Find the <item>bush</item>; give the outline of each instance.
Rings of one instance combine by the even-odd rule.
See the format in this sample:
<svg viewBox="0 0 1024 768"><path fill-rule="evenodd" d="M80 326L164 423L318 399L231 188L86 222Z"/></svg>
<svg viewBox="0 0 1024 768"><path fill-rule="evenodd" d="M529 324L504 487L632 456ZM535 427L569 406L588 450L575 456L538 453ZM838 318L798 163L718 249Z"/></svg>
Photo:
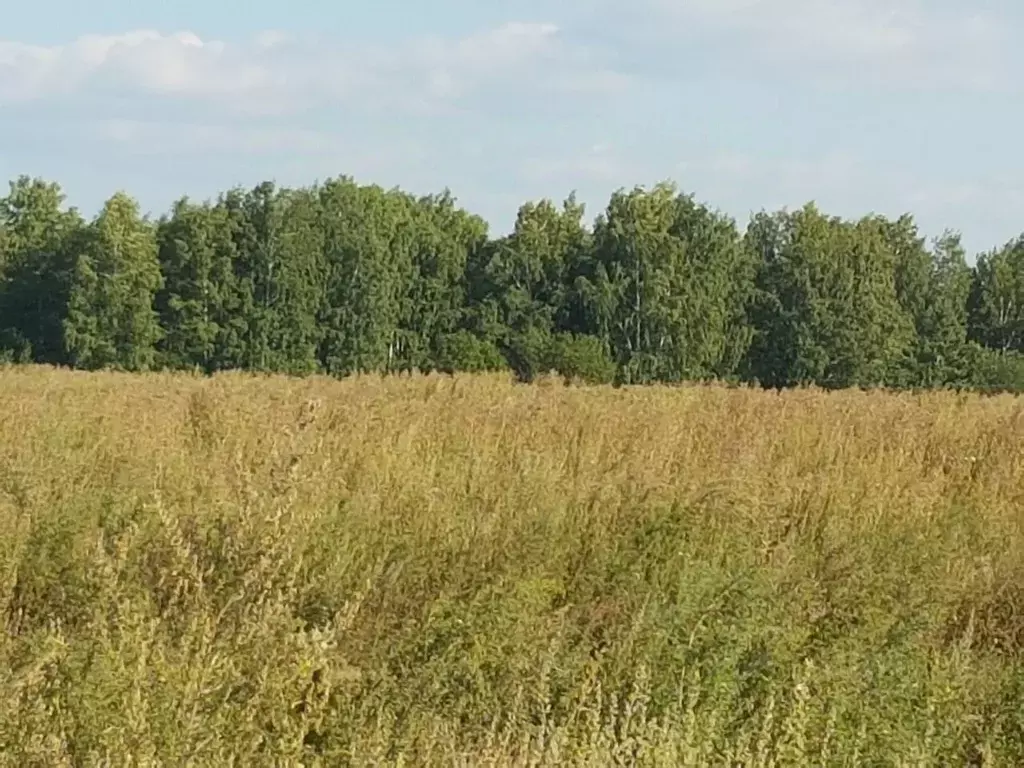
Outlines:
<svg viewBox="0 0 1024 768"><path fill-rule="evenodd" d="M585 335L561 334L552 339L550 357L551 367L564 377L567 382L580 381L591 384L606 384L614 381L618 369L611 357L605 344L597 337Z"/></svg>
<svg viewBox="0 0 1024 768"><path fill-rule="evenodd" d="M506 362L500 351L492 342L479 338L467 330L461 330L443 337L438 344L437 369L447 373L461 372L482 372L502 370L506 367Z"/></svg>
<svg viewBox="0 0 1024 768"><path fill-rule="evenodd" d="M970 386L984 392L995 393L1003 392L1024 393L1024 355L1015 351L1002 352L972 345L970 356L971 363Z"/></svg>
<svg viewBox="0 0 1024 768"><path fill-rule="evenodd" d="M531 383L539 376L553 370L552 357L553 338L550 333L536 328L531 328L524 332L512 334L503 351L506 361L520 382Z"/></svg>

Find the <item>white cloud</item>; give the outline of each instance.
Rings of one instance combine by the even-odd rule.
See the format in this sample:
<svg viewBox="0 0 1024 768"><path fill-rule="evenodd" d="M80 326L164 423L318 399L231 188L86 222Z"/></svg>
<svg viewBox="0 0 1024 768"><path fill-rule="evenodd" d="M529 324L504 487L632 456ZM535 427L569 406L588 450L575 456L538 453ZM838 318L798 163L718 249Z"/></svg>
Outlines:
<svg viewBox="0 0 1024 768"><path fill-rule="evenodd" d="M115 36L86 35L67 45L53 46L36 46L15 42L0 42L0 99L8 102L29 101L79 90L100 79L107 85L125 86L162 94L186 94L204 97L215 97L240 92L249 92L266 86L273 76L267 69L234 54L222 42L202 40L188 31L166 36L148 29Z"/></svg>
<svg viewBox="0 0 1024 768"><path fill-rule="evenodd" d="M894 86L953 86L975 88L991 88L1007 84L1005 64L1011 38L1002 20L964 4L953 10L919 0L649 0L662 22L671 21L674 32L687 31L712 39L726 49L740 48L760 60L789 66L788 75L807 75L827 81L856 79Z"/></svg>
<svg viewBox="0 0 1024 768"><path fill-rule="evenodd" d="M204 39L190 32L166 34L144 29L113 36L88 35L65 45L41 46L0 40L0 104L32 102L92 91L179 97L251 111L278 112L345 101L362 107L427 109L443 107L487 89L501 87L523 92L561 93L614 87L620 83L615 74L602 69L585 50L566 44L556 25L545 23L510 23L459 39L427 39L381 48L291 38L279 32L264 32L248 43L236 44Z"/></svg>

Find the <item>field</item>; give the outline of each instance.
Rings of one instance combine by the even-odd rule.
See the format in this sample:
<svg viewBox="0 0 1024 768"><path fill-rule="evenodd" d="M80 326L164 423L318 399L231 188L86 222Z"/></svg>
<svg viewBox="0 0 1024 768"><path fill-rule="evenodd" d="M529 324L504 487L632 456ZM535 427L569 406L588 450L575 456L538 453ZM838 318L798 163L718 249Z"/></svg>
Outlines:
<svg viewBox="0 0 1024 768"><path fill-rule="evenodd" d="M35 368L0 372L0 602L6 629L0 640L0 765L17 766L106 765L657 765L661 766L1024 765L1024 400L943 393L769 392L721 387L622 389L514 385L503 376L326 379L90 374Z"/></svg>

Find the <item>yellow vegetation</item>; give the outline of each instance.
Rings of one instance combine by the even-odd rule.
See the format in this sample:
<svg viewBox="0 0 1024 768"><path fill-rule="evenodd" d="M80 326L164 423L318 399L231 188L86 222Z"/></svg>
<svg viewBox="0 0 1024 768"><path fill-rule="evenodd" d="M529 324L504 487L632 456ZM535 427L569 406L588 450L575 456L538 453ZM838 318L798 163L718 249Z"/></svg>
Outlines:
<svg viewBox="0 0 1024 768"><path fill-rule="evenodd" d="M0 641L0 765L146 765L1024 765L1024 401L1010 397L813 391L768 392L720 387L620 389L514 385L503 376L324 379L93 374L24 367L0 372L0 605L7 628Z"/></svg>

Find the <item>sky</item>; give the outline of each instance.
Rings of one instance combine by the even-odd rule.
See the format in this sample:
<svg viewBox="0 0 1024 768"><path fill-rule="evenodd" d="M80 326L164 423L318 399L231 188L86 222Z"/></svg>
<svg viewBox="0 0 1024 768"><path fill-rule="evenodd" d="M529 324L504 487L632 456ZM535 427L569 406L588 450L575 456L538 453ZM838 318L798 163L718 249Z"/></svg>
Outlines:
<svg viewBox="0 0 1024 768"><path fill-rule="evenodd" d="M156 216L182 195L207 199L231 187L269 181L299 186L340 175L423 194L449 188L463 205L488 219L495 234L510 230L520 203L545 197L560 201L574 190L592 220L616 189L674 180L681 190L745 223L752 212L815 203L825 211L844 216L913 214L927 237L958 230L970 254L996 247L1024 231L1024 50L1015 42L1024 30L1024 5L1008 0L703 0L490 0L376 1L278 0L53 0L10 4L0 16L0 178L26 174L60 182L72 204L91 216L114 191L125 190Z"/></svg>

